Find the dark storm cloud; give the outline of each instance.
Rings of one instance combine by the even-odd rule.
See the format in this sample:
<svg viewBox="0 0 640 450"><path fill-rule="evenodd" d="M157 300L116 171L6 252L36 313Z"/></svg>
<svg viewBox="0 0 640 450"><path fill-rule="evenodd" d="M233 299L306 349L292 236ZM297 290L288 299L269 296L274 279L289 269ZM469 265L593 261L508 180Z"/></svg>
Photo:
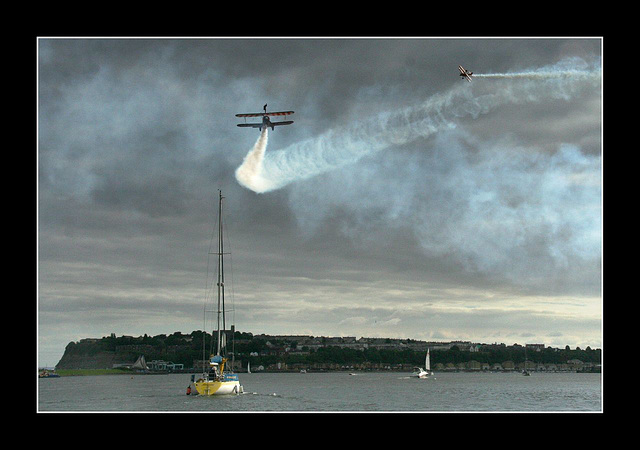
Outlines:
<svg viewBox="0 0 640 450"><path fill-rule="evenodd" d="M217 188L223 189L238 297L267 316L283 317L287 302L305 298L308 329L323 332L315 296L332 305L336 320L356 325L373 317L359 311L341 318L340 302L357 305L365 291L368 299L385 296L382 281L393 278L424 293L431 287L464 286L469 289L494 290L515 295L599 295L599 255L592 256L600 238L579 227L581 213L591 220L600 212L584 212L597 189L579 187L598 171L600 143L599 92L551 103L509 105L477 120L462 118L456 130L367 157L350 166L304 180L260 196L238 185L233 174L259 133L235 127L234 113L271 109L294 109L295 125L271 132L268 152L278 150L379 112L415 104L460 83L456 68L459 63L478 73L520 70L553 64L567 57L592 58L600 55L599 39L386 39L43 39L39 41L39 292L41 337L66 327L78 331L64 335L64 339L84 338L91 328L74 322L74 316L94 325L100 321L89 312L99 310L103 321L95 334L117 331L132 334L174 331L192 315L193 330L201 325L199 302L206 274L206 251L215 215ZM559 176L569 172L571 157L580 164L573 187L564 186L566 209L542 208L551 194L535 181L547 173L543 164L556 161ZM492 202L479 197L478 187L494 194L512 220L521 219L530 232L519 234L510 226L488 228ZM270 325L239 308L246 318L241 328ZM144 326L126 331L123 318L131 311ZM567 214L561 221L545 220L534 213ZM479 88L489 92L500 84L487 78ZM476 215L469 206L489 201ZM493 263L483 265L483 253L494 255ZM510 249L504 236L519 243ZM473 218L483 218L483 229ZM411 329L397 333L410 337Z"/></svg>

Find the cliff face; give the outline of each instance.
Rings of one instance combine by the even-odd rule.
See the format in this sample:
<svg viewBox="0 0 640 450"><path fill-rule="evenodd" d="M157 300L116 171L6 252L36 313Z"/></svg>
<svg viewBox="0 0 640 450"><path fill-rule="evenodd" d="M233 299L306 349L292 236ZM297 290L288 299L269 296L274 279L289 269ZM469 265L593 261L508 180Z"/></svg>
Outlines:
<svg viewBox="0 0 640 450"><path fill-rule="evenodd" d="M104 351L92 355L80 354L71 354L65 351L65 353L56 366L56 369L101 369L112 368L114 364L131 363L135 361L136 357L131 358L129 355L117 354L114 352Z"/></svg>
<svg viewBox="0 0 640 450"><path fill-rule="evenodd" d="M139 343L132 343L122 338L105 338L84 342L72 342L68 344L62 357L55 369L110 369L115 364L133 364L140 355L144 355L147 360L161 359L184 364L190 367L194 358L201 355L202 348L201 344L192 346L188 345L168 345L164 342L160 342L155 345Z"/></svg>

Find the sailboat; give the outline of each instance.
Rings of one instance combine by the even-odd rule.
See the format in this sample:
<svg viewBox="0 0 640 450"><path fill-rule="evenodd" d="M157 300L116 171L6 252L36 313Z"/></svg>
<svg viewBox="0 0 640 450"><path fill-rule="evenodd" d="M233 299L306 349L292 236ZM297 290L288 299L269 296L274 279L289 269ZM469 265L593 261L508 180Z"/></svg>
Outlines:
<svg viewBox="0 0 640 450"><path fill-rule="evenodd" d="M199 395L210 395L241 394L243 390L237 374L233 373L227 357L227 339L224 298L224 260L222 216L222 204L223 196L219 190L218 229L218 249L217 253L218 261L217 284L217 327L216 352L210 355L208 371L203 366L203 372L199 379L194 383L195 389ZM206 331L203 335L203 357L205 351ZM231 332L235 331L233 325ZM205 316L207 311L205 306Z"/></svg>
<svg viewBox="0 0 640 450"><path fill-rule="evenodd" d="M425 366L424 370L423 368L416 367L414 372L413 377L422 378L427 378L427 377L432 375L433 373L430 368L430 357L429 350L428 348L425 360Z"/></svg>
<svg viewBox="0 0 640 450"><path fill-rule="evenodd" d="M146 363L144 355L140 355L136 361L132 366L132 369L135 369L140 371L144 371L148 370L148 367Z"/></svg>

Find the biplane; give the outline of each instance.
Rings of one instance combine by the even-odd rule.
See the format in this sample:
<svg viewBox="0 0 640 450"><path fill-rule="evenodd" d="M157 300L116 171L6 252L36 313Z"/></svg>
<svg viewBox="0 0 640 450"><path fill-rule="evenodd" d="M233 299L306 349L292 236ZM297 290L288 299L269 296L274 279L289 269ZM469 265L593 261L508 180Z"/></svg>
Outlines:
<svg viewBox="0 0 640 450"><path fill-rule="evenodd" d="M272 116L285 116L285 117L294 113L294 111L289 111L267 112L267 104L263 106L264 112L258 113L246 113L236 114L236 117L241 117L245 118L245 123L237 124L238 127L248 127L257 128L261 131L265 127L270 127L275 131L275 126L288 125L294 122L290 120L272 122L269 117ZM262 117L262 122L258 123L246 123L246 117Z"/></svg>
<svg viewBox="0 0 640 450"><path fill-rule="evenodd" d="M471 77L473 74L473 72L471 72L465 69L460 65L459 66L460 76L463 77L465 77L470 83L471 81Z"/></svg>

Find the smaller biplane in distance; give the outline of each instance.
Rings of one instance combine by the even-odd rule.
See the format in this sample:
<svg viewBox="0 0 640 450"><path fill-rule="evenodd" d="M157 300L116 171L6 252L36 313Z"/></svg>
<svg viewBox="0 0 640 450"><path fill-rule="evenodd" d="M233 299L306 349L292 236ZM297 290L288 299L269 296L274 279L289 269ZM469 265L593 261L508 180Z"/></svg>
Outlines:
<svg viewBox="0 0 640 450"><path fill-rule="evenodd" d="M465 69L460 65L459 66L460 76L463 77L465 77L470 83L471 81L471 77L473 74L473 72L471 72Z"/></svg>
<svg viewBox="0 0 640 450"><path fill-rule="evenodd" d="M263 106L264 112L258 113L248 113L236 114L236 117L241 117L245 118L245 123L237 124L238 127L248 127L257 128L261 131L265 127L270 127L275 131L275 126L286 125L292 124L294 122L289 120L274 122L270 120L269 116L285 116L285 117L294 113L294 111L289 111L267 112L267 104ZM246 123L246 117L262 117L262 121L259 123Z"/></svg>

